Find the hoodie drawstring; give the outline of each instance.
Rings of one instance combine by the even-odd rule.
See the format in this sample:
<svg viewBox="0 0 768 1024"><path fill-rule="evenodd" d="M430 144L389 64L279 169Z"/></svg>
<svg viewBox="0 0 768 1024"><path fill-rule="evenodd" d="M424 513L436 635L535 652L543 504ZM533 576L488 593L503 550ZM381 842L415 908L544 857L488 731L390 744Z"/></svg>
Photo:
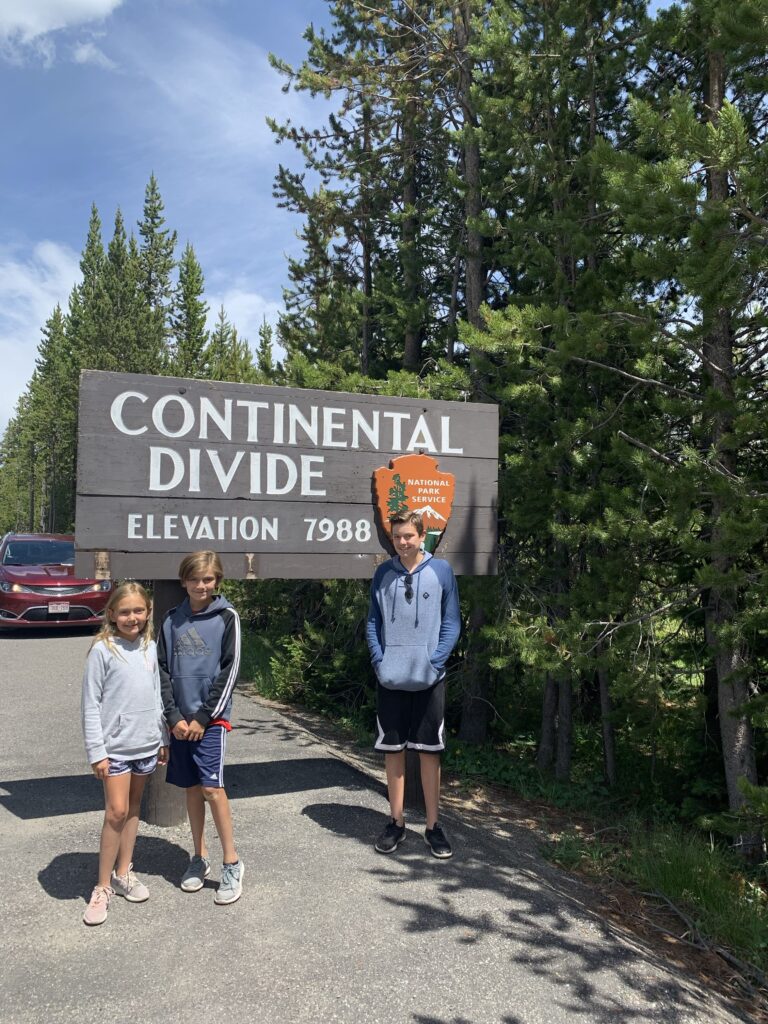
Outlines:
<svg viewBox="0 0 768 1024"><path fill-rule="evenodd" d="M417 571L413 573L405 573L400 575L396 581L393 597L390 622L395 622L396 616L395 612L399 589L400 580L406 575L411 575L415 582L415 599L416 605L415 610L416 614L415 619L415 628L419 627L419 598L421 573Z"/></svg>

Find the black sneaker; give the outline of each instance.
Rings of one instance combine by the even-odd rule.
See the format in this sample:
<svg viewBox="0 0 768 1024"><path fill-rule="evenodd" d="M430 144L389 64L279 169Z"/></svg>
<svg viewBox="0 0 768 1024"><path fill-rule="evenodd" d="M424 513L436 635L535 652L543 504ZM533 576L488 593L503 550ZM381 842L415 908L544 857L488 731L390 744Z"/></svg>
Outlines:
<svg viewBox="0 0 768 1024"><path fill-rule="evenodd" d="M406 832L405 825L398 825L393 818L377 839L375 844L375 848L378 853L389 854L395 851L399 845L405 841L406 837Z"/></svg>
<svg viewBox="0 0 768 1024"><path fill-rule="evenodd" d="M436 822L432 829L427 828L424 835L425 842L434 856L441 859L445 859L450 858L453 854L452 848L439 822Z"/></svg>

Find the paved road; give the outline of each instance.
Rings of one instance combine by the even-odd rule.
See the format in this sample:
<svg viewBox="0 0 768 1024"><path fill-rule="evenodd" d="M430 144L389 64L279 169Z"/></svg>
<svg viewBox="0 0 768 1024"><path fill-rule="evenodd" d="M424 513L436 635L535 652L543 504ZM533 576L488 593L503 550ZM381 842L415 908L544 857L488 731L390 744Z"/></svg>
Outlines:
<svg viewBox="0 0 768 1024"><path fill-rule="evenodd" d="M447 821L457 852L448 863L430 859L416 821L398 855L385 858L374 853L370 841L382 824L386 807L380 782L357 772L311 735L246 695L238 695L228 778L239 848L247 867L244 898L232 907L214 907L212 882L200 894L183 894L176 886L187 860L188 831L142 825L136 851L136 867L151 889L151 900L140 906L115 900L106 925L88 930L80 918L95 878L102 809L100 786L88 773L80 739L79 682L88 636L13 638L0 636L0 700L4 709L0 764L0 1010L1 1024L239 1024L243 1022L289 1024L560 1024L564 1022L698 1024L741 1020L657 960L652 953L618 936L583 906L578 885L539 859L527 833L513 829L502 840L454 819Z"/></svg>

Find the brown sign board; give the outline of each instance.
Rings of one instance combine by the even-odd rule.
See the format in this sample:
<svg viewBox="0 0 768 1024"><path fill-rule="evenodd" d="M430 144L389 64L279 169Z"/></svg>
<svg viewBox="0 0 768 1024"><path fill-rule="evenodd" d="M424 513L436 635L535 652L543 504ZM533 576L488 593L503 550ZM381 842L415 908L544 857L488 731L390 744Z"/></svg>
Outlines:
<svg viewBox="0 0 768 1024"><path fill-rule="evenodd" d="M483 575L495 573L497 536L498 410L496 405L401 398L84 370L81 374L76 522L76 571L84 576L173 579L183 554L206 547L220 552L228 578L366 578L391 551L373 476L402 466L403 488L438 510L444 491L424 485L451 477L452 511L436 552L450 561L456 573ZM429 459L394 462L421 453ZM429 464L429 475L417 468Z"/></svg>

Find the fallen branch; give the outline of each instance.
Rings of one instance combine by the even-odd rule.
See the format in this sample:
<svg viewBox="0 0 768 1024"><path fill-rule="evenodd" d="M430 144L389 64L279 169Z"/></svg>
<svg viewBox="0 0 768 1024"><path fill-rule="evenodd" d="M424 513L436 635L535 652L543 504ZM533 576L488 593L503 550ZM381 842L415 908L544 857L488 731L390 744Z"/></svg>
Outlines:
<svg viewBox="0 0 768 1024"><path fill-rule="evenodd" d="M768 976L753 963L743 960L728 950L709 941L703 936L690 917L686 914L664 894L655 892L643 892L642 895L662 901L671 912L683 922L688 930L686 934L692 936L692 941L678 936L679 940L700 949L714 953L738 971L734 980L749 994L759 1000L763 1009L768 1009L768 1002L761 993L747 978L753 978L764 992L768 992Z"/></svg>

